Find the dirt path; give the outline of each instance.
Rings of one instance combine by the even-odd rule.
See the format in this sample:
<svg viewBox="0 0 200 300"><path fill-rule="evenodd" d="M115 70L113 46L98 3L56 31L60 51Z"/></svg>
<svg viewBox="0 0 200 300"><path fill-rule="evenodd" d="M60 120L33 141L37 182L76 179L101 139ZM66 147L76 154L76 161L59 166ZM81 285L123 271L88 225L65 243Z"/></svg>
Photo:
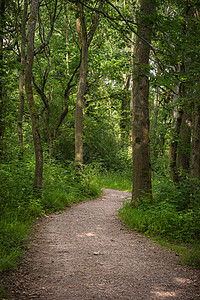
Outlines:
<svg viewBox="0 0 200 300"><path fill-rule="evenodd" d="M59 215L52 215L39 222L37 231L30 250L20 268L15 275L15 285L9 299L20 299L75 300L110 299L138 300L145 299L200 299L200 288L199 283L200 271L181 266L178 262L177 257L173 252L162 248L150 240L126 229L116 217L117 211L121 205L123 198L129 195L128 193L106 189L102 198L87 202L83 202L68 209Z"/></svg>

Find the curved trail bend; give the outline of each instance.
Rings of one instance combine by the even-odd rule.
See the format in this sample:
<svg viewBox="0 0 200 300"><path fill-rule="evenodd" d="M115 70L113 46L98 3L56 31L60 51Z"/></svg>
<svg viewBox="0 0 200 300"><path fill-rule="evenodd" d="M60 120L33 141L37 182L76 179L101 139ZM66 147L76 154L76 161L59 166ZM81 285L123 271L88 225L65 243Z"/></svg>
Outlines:
<svg viewBox="0 0 200 300"><path fill-rule="evenodd" d="M106 189L101 198L87 202L83 202L73 206L59 215L54 214L40 221L30 249L15 276L15 286L9 299L82 300L107 300L112 300L170 299L200 299L200 288L199 284L200 272L180 265L174 252L164 249L145 237L130 231L123 226L116 216L123 200L130 193Z"/></svg>

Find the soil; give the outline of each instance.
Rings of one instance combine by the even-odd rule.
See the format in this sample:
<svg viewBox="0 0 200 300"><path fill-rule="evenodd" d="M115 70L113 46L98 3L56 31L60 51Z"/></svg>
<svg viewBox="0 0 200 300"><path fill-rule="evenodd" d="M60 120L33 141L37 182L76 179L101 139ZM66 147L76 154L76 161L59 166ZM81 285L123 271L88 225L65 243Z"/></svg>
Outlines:
<svg viewBox="0 0 200 300"><path fill-rule="evenodd" d="M169 299L200 299L200 271L180 265L177 254L172 251L161 247L149 239L126 228L116 216L123 200L131 194L115 190L105 189L102 197L94 200L80 203L71 207L60 214L55 214L45 217L36 224L36 231L31 240L30 248L27 252L17 271L12 272L7 279L7 283L10 287L8 300L19 299L75 300L111 300Z"/></svg>

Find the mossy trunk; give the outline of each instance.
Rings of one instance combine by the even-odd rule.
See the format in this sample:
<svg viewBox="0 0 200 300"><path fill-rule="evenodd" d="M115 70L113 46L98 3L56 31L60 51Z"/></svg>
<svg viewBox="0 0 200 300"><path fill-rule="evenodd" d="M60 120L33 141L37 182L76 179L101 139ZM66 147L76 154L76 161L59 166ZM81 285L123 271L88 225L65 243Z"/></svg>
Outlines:
<svg viewBox="0 0 200 300"><path fill-rule="evenodd" d="M191 113L188 113L184 111L183 114L180 131L180 136L178 145L177 162L177 167L180 173L180 174L185 175L181 173L183 172L186 176L188 173L190 164L190 160L191 140L191 121L192 123Z"/></svg>
<svg viewBox="0 0 200 300"><path fill-rule="evenodd" d="M138 26L135 48L135 56L133 68L133 77L132 98L131 98L133 110L132 123L133 154L133 184L132 205L137 202L146 194L150 198L152 198L151 181L150 147L149 130L149 82L148 78L149 68L149 61L151 37L151 31L150 27L152 15L154 12L153 2L148 0L140 0L140 16L137 21L142 24L143 23L148 26Z"/></svg>
<svg viewBox="0 0 200 300"><path fill-rule="evenodd" d="M130 108L129 110L130 104L128 98L128 96L125 96L125 94L121 101L121 109L120 124L121 142L122 145L124 145L128 142L130 126L129 127L130 117L129 119L130 112ZM125 90L123 91L128 91L130 87L130 85L131 75L127 76L126 81L123 88Z"/></svg>
<svg viewBox="0 0 200 300"><path fill-rule="evenodd" d="M178 183L180 179L178 172L177 166L178 140L180 132L182 121L183 111L182 107L178 112L178 113L177 117L175 121L175 125L173 129L170 143L169 152L169 166L172 179L174 184Z"/></svg>
<svg viewBox="0 0 200 300"><path fill-rule="evenodd" d="M23 156L23 125L24 105L24 81L25 61L25 57L26 37L26 26L27 12L28 4L26 0L24 1L23 18L22 16L21 30L21 68L19 72L19 103L18 118L17 125L18 137L19 157Z"/></svg>
<svg viewBox="0 0 200 300"><path fill-rule="evenodd" d="M82 49L82 54L80 70L80 75L78 88L76 104L75 115L75 161L78 163L83 163L83 140L82 133L83 113L83 108L84 96L86 87L87 73L87 56L88 52L87 45L85 45Z"/></svg>
<svg viewBox="0 0 200 300"><path fill-rule="evenodd" d="M39 116L34 100L32 85L32 71L34 56L34 47L35 29L37 17L38 5L39 0L32 0L31 6L30 19L28 27L28 33L27 38L28 42L27 49L27 57L25 73L25 87L28 106L29 111L31 119L32 127L32 131L34 144L35 156L35 168L34 185L37 190L41 190L42 188L43 163L43 152L40 133L39 124Z"/></svg>
<svg viewBox="0 0 200 300"><path fill-rule="evenodd" d="M195 103L193 125L192 145L191 158L190 177L193 179L199 180L200 178L200 104L198 99Z"/></svg>
<svg viewBox="0 0 200 300"><path fill-rule="evenodd" d="M0 160L3 153L3 147L4 149L3 142L4 132L5 128L4 115L4 109L3 82L4 73L3 60L3 42L4 34L3 29L4 31L5 17L5 0L0 0Z"/></svg>

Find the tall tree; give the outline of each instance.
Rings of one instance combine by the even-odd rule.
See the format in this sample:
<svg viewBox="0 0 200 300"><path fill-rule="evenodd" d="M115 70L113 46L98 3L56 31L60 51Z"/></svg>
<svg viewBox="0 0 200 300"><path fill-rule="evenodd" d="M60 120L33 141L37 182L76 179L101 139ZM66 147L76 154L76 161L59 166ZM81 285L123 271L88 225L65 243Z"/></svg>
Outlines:
<svg viewBox="0 0 200 300"><path fill-rule="evenodd" d="M194 32L197 32L198 36L199 37L194 39L194 40L196 47L195 51L198 55L196 60L197 64L196 68L197 72L197 86L194 93L195 96L194 101L193 123L192 137L191 154L190 176L193 179L199 180L200 178L200 85L199 64L199 57L200 53L199 42L200 20L200 6L198 2L197 2L193 9L193 15L192 22L191 35L193 31Z"/></svg>
<svg viewBox="0 0 200 300"><path fill-rule="evenodd" d="M182 118L181 126L180 131L180 135L178 147L177 160L177 167L180 171L182 174L182 171L186 172L186 174L188 173L190 165L190 158L191 130L191 124L192 120L191 116L191 112L187 112L184 110Z"/></svg>
<svg viewBox="0 0 200 300"><path fill-rule="evenodd" d="M27 58L25 72L25 87L28 106L29 111L31 119L32 127L32 131L34 144L35 156L35 167L34 186L40 191L42 187L43 165L43 152L40 133L39 122L39 115L35 104L32 85L32 72L34 57L34 47L35 31L36 25L39 0L32 0L31 5L30 18L28 26L27 45Z"/></svg>
<svg viewBox="0 0 200 300"><path fill-rule="evenodd" d="M5 6L6 2L5 0L1 0L0 3L0 157L2 156L3 152L3 142L4 130L3 111L4 104L3 89L3 78L4 72L3 67L4 69L3 62L3 40L4 36L5 18Z"/></svg>
<svg viewBox="0 0 200 300"><path fill-rule="evenodd" d="M140 9L137 20L138 25L137 30L137 34L135 46L135 56L133 68L133 79L132 96L131 100L133 109L132 123L133 155L133 183L132 206L136 202L146 193L151 198L152 191L151 190L151 175L150 152L149 127L149 81L148 77L149 71L149 63L150 47L152 31L152 27L155 10L155 2L147 0L140 0Z"/></svg>
<svg viewBox="0 0 200 300"><path fill-rule="evenodd" d="M129 137L129 121L130 123L129 114L129 109L130 103L129 105L128 96L127 98L125 94L124 95L122 99L121 106L121 114L120 123L121 139L122 145L125 145L125 142L127 142L127 137ZM131 76L129 74L127 77L124 85L123 88L126 91L128 91L130 87Z"/></svg>
<svg viewBox="0 0 200 300"><path fill-rule="evenodd" d="M197 95L197 97L195 100L194 107L193 126L192 144L191 159L191 166L190 177L193 179L199 180L200 178L200 102L199 98L200 86L200 82L199 84Z"/></svg>
<svg viewBox="0 0 200 300"><path fill-rule="evenodd" d="M99 18L100 12L103 6L104 0L100 0L99 3L98 11L94 16L90 30L88 31L86 23L86 18L84 8L85 0L84 0L77 5L79 15L77 19L77 30L81 47L81 60L79 80L77 95L76 105L75 112L75 162L83 164L83 139L82 135L83 119L83 108L84 96L86 88L87 74L87 67L88 51L89 47L99 23Z"/></svg>
<svg viewBox="0 0 200 300"><path fill-rule="evenodd" d="M27 13L28 5L27 0L24 0L24 4L22 20L21 25L21 67L19 73L19 104L18 119L17 124L18 136L19 156L23 155L23 133L22 126L24 110L24 79L25 63L26 57L25 57L26 37L26 29Z"/></svg>

